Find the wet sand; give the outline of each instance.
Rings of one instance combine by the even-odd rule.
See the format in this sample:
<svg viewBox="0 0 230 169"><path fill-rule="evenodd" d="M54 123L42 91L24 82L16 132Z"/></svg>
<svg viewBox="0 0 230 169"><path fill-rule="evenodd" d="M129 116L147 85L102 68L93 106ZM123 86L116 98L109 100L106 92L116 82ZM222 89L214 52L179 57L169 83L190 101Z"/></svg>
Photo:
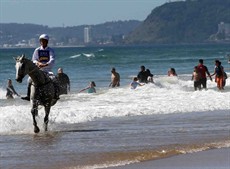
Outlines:
<svg viewBox="0 0 230 169"><path fill-rule="evenodd" d="M230 169L230 148L223 148L221 149L216 149L200 152L188 154L175 156L163 159L156 160L137 163L116 167L109 167L109 169Z"/></svg>

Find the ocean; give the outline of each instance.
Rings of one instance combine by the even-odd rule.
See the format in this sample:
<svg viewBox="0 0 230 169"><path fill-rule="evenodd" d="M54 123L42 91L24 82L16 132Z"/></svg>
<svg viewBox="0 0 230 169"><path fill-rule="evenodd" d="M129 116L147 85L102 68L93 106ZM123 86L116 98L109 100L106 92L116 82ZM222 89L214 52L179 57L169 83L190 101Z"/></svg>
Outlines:
<svg viewBox="0 0 230 169"><path fill-rule="evenodd" d="M210 73L214 72L214 59L219 59L230 77L230 69L226 55L230 53L229 44L197 44L195 45L166 45L115 47L76 47L54 48L56 56L56 62L53 71L56 75L58 67L63 67L65 73L69 76L71 83L71 94L61 96L57 104L52 107L49 118L49 131L45 133L42 128L44 115L44 109L40 107L37 119L41 131L38 135L33 133L33 128L30 103L15 96L15 99L9 100L5 98L7 79L11 77L15 90L22 96L26 96L27 78L26 76L21 84L15 81L15 62L13 57L25 54L27 58L31 58L34 48L0 49L0 168L7 169L13 168L18 169L75 169L79 168L83 169L106 168L112 166L118 166L148 160L152 160L176 155L196 152L216 148L223 148L230 147L230 78L227 78L225 90L219 92L214 81L207 80L207 90L195 91L191 79L194 66L198 65L198 60L202 58ZM138 74L141 64L149 69L154 76L154 83L150 83L143 86L138 86L136 90L129 89L132 78ZM117 88L109 88L112 67L116 68L121 77L121 86ZM85 92L79 93L81 89L87 87L90 81L95 81L97 93L89 94ZM176 69L178 77L167 77L167 70L172 67Z"/></svg>

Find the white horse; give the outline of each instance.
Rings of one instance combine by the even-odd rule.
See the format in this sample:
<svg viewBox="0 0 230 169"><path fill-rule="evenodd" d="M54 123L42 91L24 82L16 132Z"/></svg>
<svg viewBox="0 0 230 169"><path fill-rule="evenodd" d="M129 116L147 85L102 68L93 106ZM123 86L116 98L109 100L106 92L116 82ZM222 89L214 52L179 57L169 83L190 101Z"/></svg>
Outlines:
<svg viewBox="0 0 230 169"><path fill-rule="evenodd" d="M45 110L44 125L44 130L47 131L49 118L49 115L51 107L52 106L57 103L57 99L55 99L55 88L54 83L45 72L41 71L32 61L28 59L23 55L16 58L15 57L16 65L15 64L16 72L16 81L20 83L21 83L24 77L28 74L32 80L33 82L31 86L31 92L30 96L32 107L31 111L33 119L34 131L36 133L40 132L39 126L38 128L35 116L36 117L38 113L38 107L39 105L43 105Z"/></svg>

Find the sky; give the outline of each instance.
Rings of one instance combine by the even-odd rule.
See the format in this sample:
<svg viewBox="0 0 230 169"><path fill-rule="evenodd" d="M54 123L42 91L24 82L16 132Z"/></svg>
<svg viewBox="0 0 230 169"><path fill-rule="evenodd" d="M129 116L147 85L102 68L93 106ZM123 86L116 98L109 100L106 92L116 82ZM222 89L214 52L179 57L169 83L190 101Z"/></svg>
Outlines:
<svg viewBox="0 0 230 169"><path fill-rule="evenodd" d="M55 27L87 25L93 25L113 21L137 20L142 21L146 19L153 9L170 1L168 0L0 0L0 23L29 23L49 26L50 27Z"/></svg>

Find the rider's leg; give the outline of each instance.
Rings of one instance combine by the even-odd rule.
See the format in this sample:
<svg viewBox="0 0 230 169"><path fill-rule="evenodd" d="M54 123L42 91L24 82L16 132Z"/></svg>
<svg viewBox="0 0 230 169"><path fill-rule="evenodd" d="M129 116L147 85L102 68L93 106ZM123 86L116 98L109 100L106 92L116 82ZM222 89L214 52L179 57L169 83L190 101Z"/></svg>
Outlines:
<svg viewBox="0 0 230 169"><path fill-rule="evenodd" d="M30 96L32 81L30 77L29 76L28 81L27 92L27 96L23 97L20 98L24 100L30 101Z"/></svg>
<svg viewBox="0 0 230 169"><path fill-rule="evenodd" d="M54 80L53 81L54 88L55 90L55 94L54 99L58 99L56 100L60 99L59 96L60 91L59 86L57 79L56 79Z"/></svg>
<svg viewBox="0 0 230 169"><path fill-rule="evenodd" d="M60 99L59 96L59 92L60 92L58 80L53 74L49 74L49 77L52 79L55 91L54 99L58 99L56 100Z"/></svg>

